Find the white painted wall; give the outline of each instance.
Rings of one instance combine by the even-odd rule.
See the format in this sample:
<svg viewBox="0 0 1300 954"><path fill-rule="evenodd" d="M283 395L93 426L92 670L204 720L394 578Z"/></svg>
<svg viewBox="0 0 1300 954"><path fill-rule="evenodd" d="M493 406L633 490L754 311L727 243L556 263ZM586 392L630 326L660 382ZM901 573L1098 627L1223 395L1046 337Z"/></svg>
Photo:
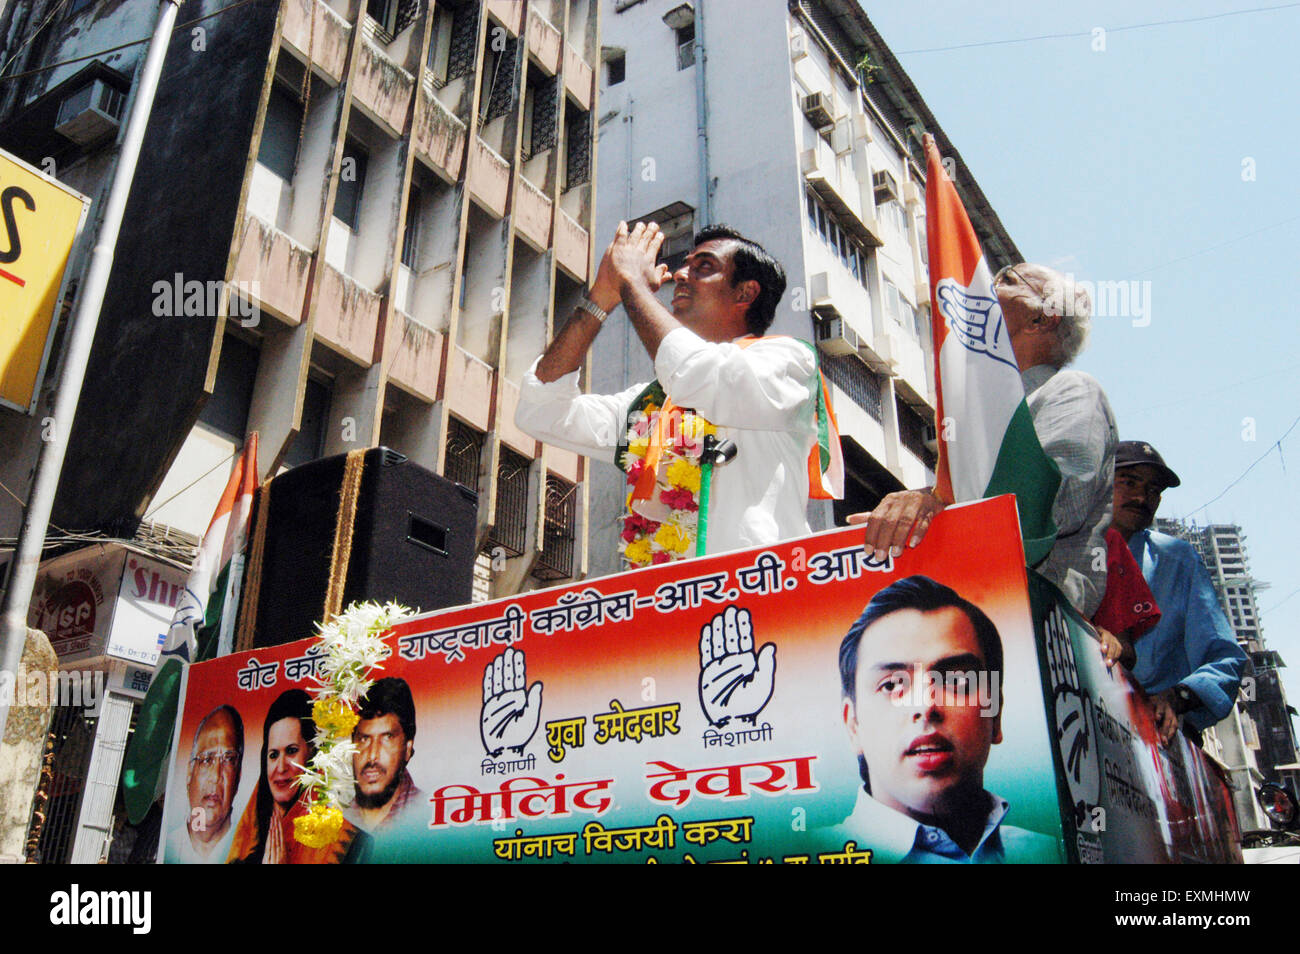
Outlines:
<svg viewBox="0 0 1300 954"><path fill-rule="evenodd" d="M247 211L269 224L282 228L288 217L292 195L292 186L259 162L255 163L250 181L247 205Z"/></svg>

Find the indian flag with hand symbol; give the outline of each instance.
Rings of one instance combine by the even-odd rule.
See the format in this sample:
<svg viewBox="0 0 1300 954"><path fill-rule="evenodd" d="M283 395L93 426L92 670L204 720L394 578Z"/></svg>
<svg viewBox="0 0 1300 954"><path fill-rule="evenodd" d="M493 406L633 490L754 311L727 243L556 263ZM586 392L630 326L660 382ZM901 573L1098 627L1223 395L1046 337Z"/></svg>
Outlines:
<svg viewBox="0 0 1300 954"><path fill-rule="evenodd" d="M934 494L950 504L1012 493L1016 496L1027 563L1032 566L1046 557L1056 539L1052 509L1060 482L1059 468L1044 452L1035 431L1004 318L993 287L992 275L960 198L945 169L933 136L923 137L927 161L926 206L936 384L939 449Z"/></svg>
<svg viewBox="0 0 1300 954"><path fill-rule="evenodd" d="M137 724L124 759L123 789L130 822L139 824L159 794L166 777L163 767L171 748L184 665L214 656L223 621L234 620L247 527L257 484L257 433L252 433L235 465L202 541L171 624L153 677L137 719ZM200 631L206 638L199 644Z"/></svg>

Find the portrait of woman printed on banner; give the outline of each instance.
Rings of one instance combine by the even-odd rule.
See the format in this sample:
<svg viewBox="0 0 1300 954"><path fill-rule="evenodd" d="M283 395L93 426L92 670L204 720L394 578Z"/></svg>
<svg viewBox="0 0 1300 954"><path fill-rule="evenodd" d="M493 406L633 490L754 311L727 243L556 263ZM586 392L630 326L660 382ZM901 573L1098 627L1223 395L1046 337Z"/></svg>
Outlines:
<svg viewBox="0 0 1300 954"><path fill-rule="evenodd" d="M300 766L307 764L314 754L313 741L316 731L312 717L312 700L305 690L295 688L284 692L271 703L264 722L258 787L239 821L227 863L281 864L352 863L361 861L369 846L369 837L346 820L334 842L321 848L310 848L294 839L293 820L309 811L299 783Z"/></svg>

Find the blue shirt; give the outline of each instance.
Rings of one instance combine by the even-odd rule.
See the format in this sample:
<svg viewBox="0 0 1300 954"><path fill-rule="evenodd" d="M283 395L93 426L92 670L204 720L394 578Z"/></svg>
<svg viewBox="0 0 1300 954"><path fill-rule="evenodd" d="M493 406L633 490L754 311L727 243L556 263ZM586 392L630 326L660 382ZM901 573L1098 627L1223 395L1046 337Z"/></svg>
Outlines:
<svg viewBox="0 0 1300 954"><path fill-rule="evenodd" d="M839 826L823 830L833 841L835 850L839 850L845 841L854 840L857 849L872 849L872 863L944 864L1059 863L1062 859L1060 847L1054 838L1001 823L1009 808L1006 800L988 793L990 811L980 841L970 856L954 842L944 829L924 824L877 801L863 788L859 788L854 811Z"/></svg>
<svg viewBox="0 0 1300 954"><path fill-rule="evenodd" d="M1148 529L1134 533L1128 544L1153 594L1162 615L1156 627L1135 642L1137 660L1132 673L1148 694L1158 693L1181 683L1198 696L1203 706L1187 712L1184 717L1191 726L1201 731L1228 716L1235 701L1247 659L1222 611L1207 570L1192 546L1186 541Z"/></svg>

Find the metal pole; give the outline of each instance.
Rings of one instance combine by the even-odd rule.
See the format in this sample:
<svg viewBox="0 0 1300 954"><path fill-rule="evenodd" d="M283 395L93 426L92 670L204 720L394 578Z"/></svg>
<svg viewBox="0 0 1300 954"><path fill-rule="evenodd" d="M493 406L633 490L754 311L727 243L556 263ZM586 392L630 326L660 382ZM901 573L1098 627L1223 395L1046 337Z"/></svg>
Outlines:
<svg viewBox="0 0 1300 954"><path fill-rule="evenodd" d="M42 446L0 616L0 674L8 674L16 681L26 639L28 610L72 424L80 394L115 253L115 247L171 35L182 0L161 0L154 32L145 59L95 245L77 301L64 360L64 369L55 394L53 438ZM9 706L4 694L0 694L0 740L4 736Z"/></svg>
<svg viewBox="0 0 1300 954"><path fill-rule="evenodd" d="M707 47L705 43L704 0L697 0L695 13L696 101L697 114L699 214L697 228L713 225L713 215L711 203L711 179L708 132L708 104L706 82Z"/></svg>

